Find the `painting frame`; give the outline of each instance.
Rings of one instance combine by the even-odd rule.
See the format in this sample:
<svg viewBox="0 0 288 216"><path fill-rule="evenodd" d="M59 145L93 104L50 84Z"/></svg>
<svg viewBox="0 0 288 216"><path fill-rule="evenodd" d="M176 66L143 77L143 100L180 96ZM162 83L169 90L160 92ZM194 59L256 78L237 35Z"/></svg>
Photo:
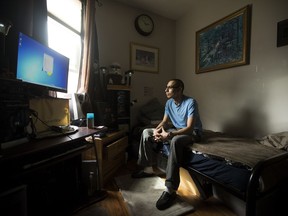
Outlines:
<svg viewBox="0 0 288 216"><path fill-rule="evenodd" d="M200 30L196 32L196 65L195 63L196 74L229 68L249 64L250 58L250 45L251 23L251 14L252 6L248 5L217 21Z"/></svg>
<svg viewBox="0 0 288 216"><path fill-rule="evenodd" d="M130 45L130 66L131 70L143 72L155 73L159 73L159 48L131 42Z"/></svg>

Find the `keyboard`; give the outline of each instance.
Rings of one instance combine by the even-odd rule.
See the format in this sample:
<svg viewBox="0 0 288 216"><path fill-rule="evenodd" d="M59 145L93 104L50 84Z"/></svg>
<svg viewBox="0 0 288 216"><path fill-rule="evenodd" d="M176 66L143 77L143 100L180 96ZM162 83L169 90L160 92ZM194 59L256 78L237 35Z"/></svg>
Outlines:
<svg viewBox="0 0 288 216"><path fill-rule="evenodd" d="M72 125L69 125L65 126L51 126L49 130L37 133L36 138L36 139L40 139L52 137L62 136L72 134L78 131L79 128L76 126Z"/></svg>

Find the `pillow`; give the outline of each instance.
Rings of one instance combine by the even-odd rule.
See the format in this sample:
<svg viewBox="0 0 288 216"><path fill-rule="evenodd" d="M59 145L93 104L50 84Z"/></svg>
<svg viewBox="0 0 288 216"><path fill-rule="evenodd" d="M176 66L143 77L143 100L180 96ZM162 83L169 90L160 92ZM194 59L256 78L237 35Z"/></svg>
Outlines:
<svg viewBox="0 0 288 216"><path fill-rule="evenodd" d="M262 144L268 146L273 147L287 151L288 151L288 131L285 131L283 132L271 134L266 136L261 139L257 140Z"/></svg>
<svg viewBox="0 0 288 216"><path fill-rule="evenodd" d="M157 98L154 98L152 99L145 104L140 108L140 112L144 114L147 113L149 113L160 110L163 111L164 107L158 100Z"/></svg>

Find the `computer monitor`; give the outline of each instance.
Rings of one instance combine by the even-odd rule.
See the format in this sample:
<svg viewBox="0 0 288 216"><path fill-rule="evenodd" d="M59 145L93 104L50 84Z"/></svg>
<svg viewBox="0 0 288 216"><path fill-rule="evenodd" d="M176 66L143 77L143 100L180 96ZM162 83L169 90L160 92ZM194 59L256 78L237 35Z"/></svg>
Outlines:
<svg viewBox="0 0 288 216"><path fill-rule="evenodd" d="M68 80L69 64L69 58L42 44L30 37L20 32L19 34L18 47L17 70L16 74L16 78L25 82L39 86L49 90L57 91L67 93Z"/></svg>

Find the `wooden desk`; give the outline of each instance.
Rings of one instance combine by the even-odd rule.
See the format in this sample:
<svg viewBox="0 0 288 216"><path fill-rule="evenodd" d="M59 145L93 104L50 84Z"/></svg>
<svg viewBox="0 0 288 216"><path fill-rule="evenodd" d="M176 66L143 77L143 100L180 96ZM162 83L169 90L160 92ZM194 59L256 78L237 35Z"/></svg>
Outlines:
<svg viewBox="0 0 288 216"><path fill-rule="evenodd" d="M87 196L87 188L84 187L85 184L81 181L82 177L82 152L93 147L93 143L86 142L86 138L94 135L98 131L84 127L77 132L68 136L61 136L53 138L48 138L40 140L36 140L17 146L5 149L1 151L0 166L0 194L8 190L24 185L27 189L26 192L28 216L33 215L53 215L56 213L63 213L62 215L71 213L73 209L78 207ZM11 202L11 209L15 205Z"/></svg>

